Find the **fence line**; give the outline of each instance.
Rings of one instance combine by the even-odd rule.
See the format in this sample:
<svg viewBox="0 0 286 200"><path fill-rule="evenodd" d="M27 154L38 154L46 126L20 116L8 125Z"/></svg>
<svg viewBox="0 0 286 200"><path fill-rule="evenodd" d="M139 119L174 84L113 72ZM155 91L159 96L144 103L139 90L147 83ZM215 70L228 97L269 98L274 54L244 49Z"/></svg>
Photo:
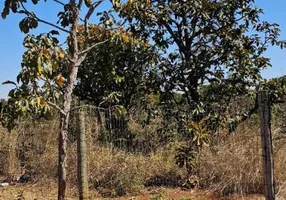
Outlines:
<svg viewBox="0 0 286 200"><path fill-rule="evenodd" d="M196 182L196 173L189 174L185 168L179 168L176 162L177 150L183 145L188 145L192 137L186 125L193 116L189 111L174 111L168 108L157 111L145 109L135 109L123 116L117 115L114 109L106 109L86 106L86 128L88 135L88 151L90 178L90 186L98 190L102 188L112 188L120 195L124 189L126 194L131 190L128 185L139 187L135 182L140 182L139 186L182 186L186 183ZM226 127L218 129L215 120L208 120L205 125L212 135L220 139L201 151L199 174L203 175L200 186L212 186L214 190L224 193L231 192L262 192L265 185L261 183L263 175L261 166L262 150L252 143L260 143L260 135L251 124L247 125L246 132L251 129L248 134L246 133L240 136L235 133L229 134ZM51 152L51 147L56 149L57 130L49 130L49 123L40 125L22 127L22 136L18 138L18 145L24 140L24 145L15 149L18 155L21 147L25 154L26 163L21 165L29 165L29 158L40 160L36 166L44 172L50 165L43 166L46 162L40 158L46 156L45 152ZM76 115L78 111L73 109L71 116L69 144L75 144L78 131ZM72 161L69 169L70 179L74 184L76 179L73 174L76 172L75 163ZM221 191L211 184L216 184L219 178L227 180ZM70 160L74 160L76 151L74 146L69 146ZM242 170L249 170L249 176L254 173L255 178L245 175ZM0 145L0 158L3 151L11 152ZM52 159L56 162L57 154L54 152ZM185 165L192 161L185 158ZM190 152L185 151L186 155L191 157ZM245 186L243 181L250 182ZM53 127L57 128L56 123L53 123ZM200 120L204 116L198 116ZM138 171L144 175L138 175ZM203 181L209 179L209 183ZM258 130L259 125L255 124Z"/></svg>

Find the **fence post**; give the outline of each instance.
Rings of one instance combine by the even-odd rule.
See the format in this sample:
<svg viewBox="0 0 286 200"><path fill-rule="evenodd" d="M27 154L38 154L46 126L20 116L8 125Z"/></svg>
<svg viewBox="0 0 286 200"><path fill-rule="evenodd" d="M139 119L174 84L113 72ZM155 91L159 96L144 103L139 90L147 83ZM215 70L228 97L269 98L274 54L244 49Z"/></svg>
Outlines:
<svg viewBox="0 0 286 200"><path fill-rule="evenodd" d="M88 198L88 194L89 190L88 185L88 181L87 162L87 154L86 137L85 118L85 114L83 110L81 109L78 114L78 118L79 126L78 130L77 147L77 153L78 159L77 157L78 167L78 183L79 199L82 200L87 200Z"/></svg>
<svg viewBox="0 0 286 200"><path fill-rule="evenodd" d="M272 147L271 126L270 117L271 113L270 108L268 93L268 91L260 91L258 94L259 111L260 119L261 130L262 146L263 164L264 178L265 190L265 194L266 200L275 200L274 183L274 167L273 160Z"/></svg>

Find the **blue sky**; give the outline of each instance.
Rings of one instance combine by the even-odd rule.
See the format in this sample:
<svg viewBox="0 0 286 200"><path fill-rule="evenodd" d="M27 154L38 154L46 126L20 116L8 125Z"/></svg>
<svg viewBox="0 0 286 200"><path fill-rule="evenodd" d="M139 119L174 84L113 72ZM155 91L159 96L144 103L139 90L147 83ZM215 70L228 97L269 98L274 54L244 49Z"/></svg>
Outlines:
<svg viewBox="0 0 286 200"><path fill-rule="evenodd" d="M0 28L1 32L0 43L0 83L7 80L14 80L20 70L21 58L24 51L22 44L25 35L19 30L18 26L21 16L12 14L5 20L0 19ZM280 24L281 32L281 39L286 39L286 0L257 0L256 4L265 11L265 15L261 18L267 21ZM266 56L271 58L271 63L273 67L263 71L262 73L263 77L267 78L278 77L286 74L286 50L282 50L277 47L272 47L267 50ZM47 0L47 3L43 3L39 6L34 7L35 13L39 13L39 16L50 21L55 22L57 21L56 15L60 8L52 2ZM0 98L6 98L9 90L12 88L6 85L0 85ZM35 34L48 31L49 27L42 25L40 25L38 29L34 32ZM1 13L3 9L4 0L2 0L0 6ZM101 9L108 7L107 3L102 5Z"/></svg>

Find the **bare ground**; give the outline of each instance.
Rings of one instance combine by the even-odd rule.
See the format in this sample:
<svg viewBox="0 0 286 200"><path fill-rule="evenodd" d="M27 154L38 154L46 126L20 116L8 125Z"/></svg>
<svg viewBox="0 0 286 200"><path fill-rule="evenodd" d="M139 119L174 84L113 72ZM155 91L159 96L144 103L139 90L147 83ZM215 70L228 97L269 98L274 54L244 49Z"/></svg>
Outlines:
<svg viewBox="0 0 286 200"><path fill-rule="evenodd" d="M132 196L117 198L104 198L100 197L98 193L94 191L90 191L90 199L96 199L101 200L105 199L124 200L260 200L264 199L259 195L255 196L239 197L231 196L233 197L217 197L213 194L209 192L202 191L196 190L182 190L178 188L155 188L147 190L144 195ZM14 185L0 188L0 200L57 200L57 188L55 184L41 185L35 185L28 184L24 185ZM67 200L78 200L76 189L68 189L67 196L68 196Z"/></svg>

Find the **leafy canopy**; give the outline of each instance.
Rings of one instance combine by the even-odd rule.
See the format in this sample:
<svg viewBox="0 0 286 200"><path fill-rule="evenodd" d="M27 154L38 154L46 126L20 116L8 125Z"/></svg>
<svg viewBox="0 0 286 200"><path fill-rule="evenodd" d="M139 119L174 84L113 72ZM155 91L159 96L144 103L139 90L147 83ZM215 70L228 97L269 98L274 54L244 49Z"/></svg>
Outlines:
<svg viewBox="0 0 286 200"><path fill-rule="evenodd" d="M233 97L247 94L251 88L255 88L261 80L261 70L270 66L270 59L263 55L269 46L274 45L284 48L286 43L279 40L280 31L278 24L272 24L266 21L261 21L262 10L257 7L254 0L245 0L241 1L233 0L192 0L194 1L175 0L126 1L128 3L122 3L118 0L114 0L114 5L119 12L121 16L129 21L129 29L135 34L152 41L161 53L161 57L158 67L162 75L162 79L161 86L165 97L171 98L180 108L185 102L192 111L199 109L198 113L211 112L214 104L220 105L222 111L227 110L227 106ZM174 97L175 92L181 92L183 97L178 103Z"/></svg>
<svg viewBox="0 0 286 200"><path fill-rule="evenodd" d="M148 42L135 37L129 32L123 29L122 28L119 34L113 31L107 31L104 29L97 26L90 26L90 32L94 42L100 42L105 40L109 40L100 48L96 48L89 52L79 71L78 81L75 88L75 94L83 100L87 100L97 105L106 106L117 104L123 105L128 108L133 98L139 95L144 96L144 93L158 90L158 86L156 86L156 73L155 64L157 57L156 51L154 49ZM116 93L113 99L106 101L106 97Z"/></svg>

